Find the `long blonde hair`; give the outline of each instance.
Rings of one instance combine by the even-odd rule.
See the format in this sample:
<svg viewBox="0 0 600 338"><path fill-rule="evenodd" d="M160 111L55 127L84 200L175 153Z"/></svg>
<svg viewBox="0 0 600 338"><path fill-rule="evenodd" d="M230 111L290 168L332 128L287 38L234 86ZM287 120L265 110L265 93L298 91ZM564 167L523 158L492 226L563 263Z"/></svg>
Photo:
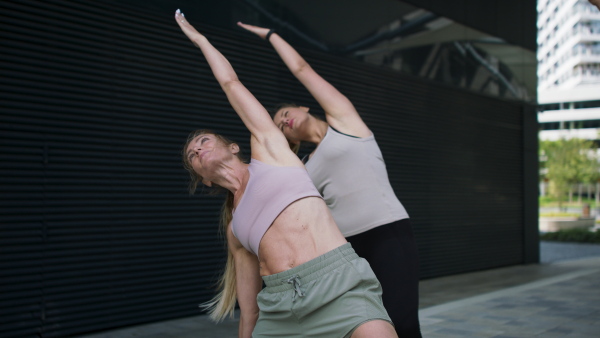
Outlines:
<svg viewBox="0 0 600 338"><path fill-rule="evenodd" d="M219 232L223 238L227 249L227 260L221 276L217 284L218 293L210 300L200 305L202 309L208 311L210 317L213 321L218 322L222 320L228 315L232 317L234 313L237 298L236 289L236 281L235 266L233 256L227 246L227 227L230 223L233 217L233 194L228 190L222 189L226 191L226 197L223 205L221 209ZM194 193L199 183L202 182L202 177L194 171L186 153L189 145L196 137L206 134L212 134L221 142L226 145L234 144L234 142L207 129L193 131L189 136L183 148L183 165L190 175L190 181L189 190L190 194ZM238 158L243 159L238 152ZM218 192L220 187L216 186Z"/></svg>

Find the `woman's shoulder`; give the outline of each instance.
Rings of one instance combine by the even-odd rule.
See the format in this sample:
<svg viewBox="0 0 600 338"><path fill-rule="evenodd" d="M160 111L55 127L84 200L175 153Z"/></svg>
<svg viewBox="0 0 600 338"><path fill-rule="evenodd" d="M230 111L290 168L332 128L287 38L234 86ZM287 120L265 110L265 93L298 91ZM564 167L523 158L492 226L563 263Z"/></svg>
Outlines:
<svg viewBox="0 0 600 338"><path fill-rule="evenodd" d="M300 168L304 169L303 163L296 156L296 161L292 161L289 164L287 161L269 160L259 159L252 157L250 161L250 166L254 168L260 167L265 168L269 168L273 170L280 168Z"/></svg>
<svg viewBox="0 0 600 338"><path fill-rule="evenodd" d="M297 155L291 150L285 137L284 138L282 133L280 139L273 139L265 138L259 141L253 137L251 140L251 158L263 164L282 167L289 166L297 166L302 167L303 165Z"/></svg>
<svg viewBox="0 0 600 338"><path fill-rule="evenodd" d="M327 132L326 137L329 135L334 136L332 137L338 138L357 141L363 141L374 140L374 136L373 132L369 130L369 135L363 136L357 136L347 133L341 131L337 129L330 125L329 124L328 130L328 134Z"/></svg>

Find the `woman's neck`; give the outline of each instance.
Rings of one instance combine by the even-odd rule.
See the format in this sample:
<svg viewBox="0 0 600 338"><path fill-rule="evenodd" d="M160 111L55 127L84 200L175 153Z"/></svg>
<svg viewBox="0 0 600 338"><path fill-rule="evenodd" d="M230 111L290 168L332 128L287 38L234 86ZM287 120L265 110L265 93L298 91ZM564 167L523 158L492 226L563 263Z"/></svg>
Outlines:
<svg viewBox="0 0 600 338"><path fill-rule="evenodd" d="M230 191L236 196L240 190L243 190L244 184L247 180L249 174L248 169L248 164L244 163L236 158L235 160L221 164L217 170L217 174L215 179L210 181L214 184L216 184L221 187Z"/></svg>
<svg viewBox="0 0 600 338"><path fill-rule="evenodd" d="M309 142L318 145L322 141L326 134L329 126L327 122L316 118L311 115L308 131L306 135L302 140L304 142Z"/></svg>

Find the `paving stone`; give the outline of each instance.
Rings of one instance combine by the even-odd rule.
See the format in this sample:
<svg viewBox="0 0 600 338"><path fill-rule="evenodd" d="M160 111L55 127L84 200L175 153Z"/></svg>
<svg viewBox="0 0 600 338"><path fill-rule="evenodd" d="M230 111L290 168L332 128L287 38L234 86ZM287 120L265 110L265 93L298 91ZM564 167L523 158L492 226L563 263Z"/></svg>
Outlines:
<svg viewBox="0 0 600 338"><path fill-rule="evenodd" d="M445 329L441 329L434 332L437 333L448 335L458 335L464 337L472 335L472 332L464 330L459 329L447 328L443 328Z"/></svg>
<svg viewBox="0 0 600 338"><path fill-rule="evenodd" d="M497 316L486 314L482 314L482 318L490 319L495 321L502 322L507 322L513 319L511 318L513 317L501 316Z"/></svg>
<svg viewBox="0 0 600 338"><path fill-rule="evenodd" d="M551 332L547 331L549 332L545 332L539 335L538 336L538 337L549 338L563 338L568 336L568 334L561 333L557 333Z"/></svg>
<svg viewBox="0 0 600 338"><path fill-rule="evenodd" d="M572 333L565 336L565 337L574 338L598 338L599 336L597 332L592 334L587 334L579 332L575 332L577 333Z"/></svg>
<svg viewBox="0 0 600 338"><path fill-rule="evenodd" d="M556 329L560 329L569 330L572 332L575 332L587 334L597 334L597 336L600 336L600 331L597 326L591 325L578 324L569 322L570 323L565 323L561 325Z"/></svg>
<svg viewBox="0 0 600 338"><path fill-rule="evenodd" d="M440 333L436 331L435 331L427 334L427 338L462 338L466 337L464 335L456 334Z"/></svg>
<svg viewBox="0 0 600 338"><path fill-rule="evenodd" d="M454 276L443 277L438 280L424 281L421 296L427 306L421 310L421 328L425 338L480 337L511 338L522 337L559 337L600 338L600 258L593 258L536 265L518 266ZM213 338L237 337L238 321L229 319L217 325L209 321L205 315L186 318L88 335L79 338L190 338L194 337ZM586 247L588 253L596 248ZM422 292L430 289L430 294ZM568 246L571 250L577 246Z"/></svg>
<svg viewBox="0 0 600 338"><path fill-rule="evenodd" d="M573 333L573 330L571 329L564 328L560 327L556 327L556 328L549 330L545 333L551 333L566 334Z"/></svg>

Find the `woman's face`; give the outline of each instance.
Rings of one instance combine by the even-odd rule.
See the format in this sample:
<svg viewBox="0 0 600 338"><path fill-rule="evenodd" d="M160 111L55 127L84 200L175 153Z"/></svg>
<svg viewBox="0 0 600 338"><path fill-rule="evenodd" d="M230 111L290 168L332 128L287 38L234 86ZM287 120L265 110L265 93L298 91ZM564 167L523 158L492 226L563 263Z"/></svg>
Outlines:
<svg viewBox="0 0 600 338"><path fill-rule="evenodd" d="M202 177L209 180L215 172L219 165L233 158L237 158L236 154L239 152L239 146L234 143L227 145L216 136L213 134L202 134L195 137L188 145L186 149L186 159L196 173Z"/></svg>
<svg viewBox="0 0 600 338"><path fill-rule="evenodd" d="M284 107L277 111L273 118L275 125L281 130L288 140L295 142L302 141L301 137L305 132L304 127L306 127L306 123L310 115L307 107Z"/></svg>

